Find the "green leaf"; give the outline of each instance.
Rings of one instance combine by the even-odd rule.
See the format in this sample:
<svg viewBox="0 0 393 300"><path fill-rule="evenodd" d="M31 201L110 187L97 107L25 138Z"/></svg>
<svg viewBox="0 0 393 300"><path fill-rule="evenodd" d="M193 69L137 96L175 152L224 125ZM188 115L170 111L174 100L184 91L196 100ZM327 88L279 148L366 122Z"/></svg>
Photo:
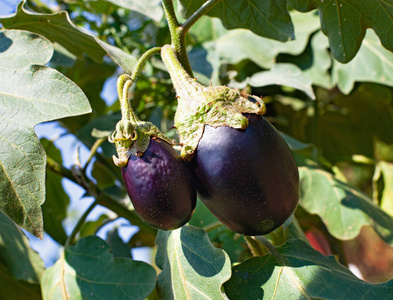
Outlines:
<svg viewBox="0 0 393 300"><path fill-rule="evenodd" d="M301 193L300 194L300 203L302 207L312 214L316 214L321 217L330 234L336 238L342 240L349 240L354 238L359 235L362 226L371 225L381 238L388 244L393 245L393 237L392 233L393 223L393 218L388 215L377 206L365 195L344 183L341 182L334 178L333 175L323 170L305 167L299 167Z"/></svg>
<svg viewBox="0 0 393 300"><path fill-rule="evenodd" d="M311 79L307 78L297 66L292 64L284 63L277 63L268 71L264 71L255 73L240 84L232 81L229 85L233 86L237 88L244 88L248 84L254 87L259 87L271 85L280 85L294 88L303 91L306 95L312 99L315 99L315 95L312 88L312 84Z"/></svg>
<svg viewBox="0 0 393 300"><path fill-rule="evenodd" d="M68 51L80 58L83 58L83 54L85 53L95 60L101 62L106 52L98 45L93 36L83 31L72 23L66 11L53 14L40 14L29 11L26 6L26 1L21 1L18 6L14 16L0 18L0 21L4 28L9 29L21 29L41 34L53 42L57 42L64 46Z"/></svg>
<svg viewBox="0 0 393 300"><path fill-rule="evenodd" d="M202 43L210 41L214 41L222 36L227 33L227 31L222 24L221 20L217 18L211 18L206 16L202 16L189 30L189 34L195 36L199 43L203 44Z"/></svg>
<svg viewBox="0 0 393 300"><path fill-rule="evenodd" d="M38 123L90 112L90 107L87 99L81 90L74 83L57 71L45 66L35 65L28 65L23 69L9 70L0 68L0 150L0 199L0 210L11 218L16 223L38 237L42 237L43 227L42 221L41 206L45 199L45 170L46 158L43 148L34 132L33 127ZM0 53L0 58L24 55L31 50L27 47L10 48ZM45 43L40 43L37 52L47 53L46 62L51 58L44 48ZM30 34L32 39L38 39L37 35L28 33L21 33L22 37ZM27 46L30 39L25 39Z"/></svg>
<svg viewBox="0 0 393 300"><path fill-rule="evenodd" d="M328 40L324 34L320 31L312 37L311 42L312 55L310 55L307 57L313 61L310 68L303 69L303 74L309 78L310 78L313 84L319 86L323 87L326 89L330 89L334 87L329 69L330 69L332 65L332 59L329 50L329 45Z"/></svg>
<svg viewBox="0 0 393 300"><path fill-rule="evenodd" d="M344 94L349 94L353 89L355 82L374 82L390 86L393 86L393 53L383 48L380 41L375 33L371 30L367 30L367 32L360 49L352 61L346 64L342 64L338 62L334 62L333 73L333 80Z"/></svg>
<svg viewBox="0 0 393 300"><path fill-rule="evenodd" d="M26 7L26 0L23 0L18 6L14 16L0 18L0 22L5 29L21 29L37 33L44 36L53 42L57 42L70 52L80 58L85 54L97 62L102 62L104 56L107 54L127 72L131 72L136 62L135 57L125 52L98 39L74 25L70 19L68 13L64 11L53 14L41 14L29 11Z"/></svg>
<svg viewBox="0 0 393 300"><path fill-rule="evenodd" d="M221 289L224 282L230 278L230 261L228 255L222 250L213 247L206 233L201 229L191 226L185 226L173 231L159 231L156 242L158 251L156 258L156 264L163 270L158 277L157 288L160 299L225 299Z"/></svg>
<svg viewBox="0 0 393 300"><path fill-rule="evenodd" d="M276 248L276 253L250 259L234 267L231 279L224 284L225 291L230 299L354 299L390 299L393 295L393 281L386 282L381 284L372 284L359 279L343 266L332 256L325 256L312 248L306 243L297 239L287 240L283 246Z"/></svg>
<svg viewBox="0 0 393 300"><path fill-rule="evenodd" d="M30 64L39 64L44 65L49 62L54 50L51 42L39 35L19 30L4 30L0 32L0 53L7 51L9 55L0 55L0 69L7 70L11 70L23 68Z"/></svg>
<svg viewBox="0 0 393 300"><path fill-rule="evenodd" d="M223 24L227 29L242 28L248 29L261 36L281 41L286 41L294 39L293 26L287 8L287 4L285 0L268 0L264 1L252 0L222 0L208 11L207 16L216 17L222 20ZM180 0L182 14L188 17L204 4L206 0Z"/></svg>
<svg viewBox="0 0 393 300"><path fill-rule="evenodd" d="M41 292L39 284L32 284L22 280L17 280L13 278L9 271L4 265L0 263L0 292L1 290L0 299L3 300L19 300L23 299L36 300L41 300L42 298Z"/></svg>
<svg viewBox="0 0 393 300"><path fill-rule="evenodd" d="M391 89L380 85L367 83L361 85L352 93L348 96L340 95L331 98L331 104L324 110L324 114L320 118L320 135L322 137L322 148L324 156L332 161L351 160L353 154L363 155L367 157L374 157L374 144L376 139L389 143L393 143L393 137L389 128L393 128L393 117L392 94Z"/></svg>
<svg viewBox="0 0 393 300"><path fill-rule="evenodd" d="M106 214L101 214L97 219L93 221L89 221L84 224L81 229L79 235L82 238L91 235L95 235L96 233L97 228L103 225L109 218Z"/></svg>
<svg viewBox="0 0 393 300"><path fill-rule="evenodd" d="M106 0L118 6L128 9L132 11L135 11L148 17L157 22L161 21L161 20L163 16L163 10L161 5L160 4L161 1L153 0L146 0L142 1L138 0Z"/></svg>
<svg viewBox="0 0 393 300"><path fill-rule="evenodd" d="M118 229L119 228L115 227L110 231L108 233L106 239L106 241L109 245L112 251L112 255L115 257L121 257L132 258L131 254L131 250L129 246L125 243L123 241L119 235Z"/></svg>
<svg viewBox="0 0 393 300"><path fill-rule="evenodd" d="M393 217L393 164L388 162L380 161L379 164L381 168L381 172L383 176L384 185L381 200L381 208L386 212Z"/></svg>
<svg viewBox="0 0 393 300"><path fill-rule="evenodd" d="M80 240L76 245L66 248L63 254L53 267L47 269L43 276L41 285L43 293L43 299L76 299L144 299L151 293L154 288L156 280L156 273L153 267L143 262L136 261L126 258L115 258L111 255L109 246L97 236L90 236Z"/></svg>
<svg viewBox="0 0 393 300"><path fill-rule="evenodd" d="M391 0L383 1L376 0L360 1L342 1L300 0L288 0L289 5L298 10L303 12L318 8L320 16L322 31L328 36L331 50L335 59L345 64L354 58L359 49L367 28L372 28L376 32L385 48L393 52L393 32L390 30L393 23L393 3Z"/></svg>
<svg viewBox="0 0 393 300"><path fill-rule="evenodd" d="M10 274L14 279L21 280L34 284L38 284L44 271L44 264L39 255L30 248L28 239L16 225L6 216L0 212L0 264L3 264L5 268L9 270Z"/></svg>
<svg viewBox="0 0 393 300"><path fill-rule="evenodd" d="M62 177L54 172L47 170L46 179L46 199L42 207L44 225L44 229L54 240L63 245L67 239L67 235L62 224L63 220L67 217L67 209L70 201L69 196L65 192L62 183ZM44 138L43 137L40 141L44 148L47 155L61 165L64 164L63 163L60 151L52 142Z"/></svg>
<svg viewBox="0 0 393 300"><path fill-rule="evenodd" d="M230 64L236 64L245 59L249 59L262 68L270 68L275 64L278 54L283 53L294 55L298 55L302 53L306 47L311 34L319 28L319 22L318 17L314 12L303 14L294 11L291 16L294 23L296 40L283 43L259 36L251 31L243 29L239 29L231 30L217 40L215 51Z"/></svg>

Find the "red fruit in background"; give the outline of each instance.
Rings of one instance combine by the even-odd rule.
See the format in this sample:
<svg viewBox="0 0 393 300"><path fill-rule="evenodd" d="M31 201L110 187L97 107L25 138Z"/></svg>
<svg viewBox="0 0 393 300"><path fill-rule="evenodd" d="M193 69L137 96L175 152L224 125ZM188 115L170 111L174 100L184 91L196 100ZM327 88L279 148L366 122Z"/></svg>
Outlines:
<svg viewBox="0 0 393 300"><path fill-rule="evenodd" d="M305 232L305 234L311 245L314 249L320 252L325 255L331 255L332 253L330 246L326 238L323 233L319 230L315 228L311 228Z"/></svg>

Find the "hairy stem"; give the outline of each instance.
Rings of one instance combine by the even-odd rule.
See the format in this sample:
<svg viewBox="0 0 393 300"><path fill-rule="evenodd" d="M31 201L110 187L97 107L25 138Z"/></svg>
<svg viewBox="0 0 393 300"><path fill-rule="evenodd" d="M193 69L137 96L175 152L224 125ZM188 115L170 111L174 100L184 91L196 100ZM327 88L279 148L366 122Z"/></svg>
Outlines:
<svg viewBox="0 0 393 300"><path fill-rule="evenodd" d="M182 26L183 28L184 34L187 33L190 28L205 14L215 5L222 0L210 0L206 2L197 10L197 11L184 22Z"/></svg>
<svg viewBox="0 0 393 300"><path fill-rule="evenodd" d="M173 5L173 0L161 0L164 8L166 18L168 23L171 36L171 44L175 49L183 66L189 75L192 76L193 73L190 65L186 50L185 37L186 32L185 32L183 27L179 23L176 16Z"/></svg>

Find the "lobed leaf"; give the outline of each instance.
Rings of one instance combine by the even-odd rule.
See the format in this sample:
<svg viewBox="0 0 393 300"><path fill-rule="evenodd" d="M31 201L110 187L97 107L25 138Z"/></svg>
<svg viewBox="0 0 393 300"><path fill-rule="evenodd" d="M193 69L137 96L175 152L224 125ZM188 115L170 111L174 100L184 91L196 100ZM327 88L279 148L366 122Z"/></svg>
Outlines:
<svg viewBox="0 0 393 300"><path fill-rule="evenodd" d="M349 240L355 238L359 234L362 227L367 225L372 226L381 238L388 244L393 245L393 218L388 215L377 206L365 195L344 183L341 182L334 178L333 175L323 170L305 167L299 167L300 181L300 205L310 213L319 215L323 221L331 235L340 240Z"/></svg>
<svg viewBox="0 0 393 300"><path fill-rule="evenodd" d="M393 0L382 1L376 0L359 1L337 0L288 0L288 4L297 10L303 12L318 8L319 11L322 31L328 36L331 50L335 59L342 63L346 63L352 60L355 56L359 49L367 28L373 28L381 41L383 46L393 52Z"/></svg>
<svg viewBox="0 0 393 300"><path fill-rule="evenodd" d="M390 299L393 295L393 281L377 284L372 284L361 280L354 276L348 269L343 266L332 256L326 256L315 250L308 244L298 239L290 239L283 246L276 248L276 253L253 258L233 267L233 274L230 280L224 284L225 291L230 299L349 299Z"/></svg>
<svg viewBox="0 0 393 300"><path fill-rule="evenodd" d="M153 267L143 262L135 261L128 258L113 258L108 245L97 236L89 236L80 240L75 246L71 246L65 249L64 253L53 267L46 270L42 279L41 285L43 293L43 299L85 299L145 299L151 293L154 288L156 280L156 273Z"/></svg>
<svg viewBox="0 0 393 300"><path fill-rule="evenodd" d="M222 285L230 276L230 261L228 255L222 250L213 247L205 231L196 227L190 226L184 226L176 230L167 232L159 231L156 242L158 250L156 258L156 265L163 270L158 277L157 290L160 299L225 299L225 295L222 292Z"/></svg>
<svg viewBox="0 0 393 300"><path fill-rule="evenodd" d="M216 46L215 51L226 61L231 64L236 64L245 59L249 59L262 68L270 68L275 64L277 56L281 53L285 53L293 55L298 55L302 53L306 47L311 34L320 28L318 16L313 12L302 14L294 11L291 15L295 28L295 32L296 40L292 41L281 42L262 37L249 30L243 29L234 29L221 36L216 42Z"/></svg>
<svg viewBox="0 0 393 300"><path fill-rule="evenodd" d="M393 86L393 53L383 48L380 41L375 33L371 30L368 29L358 53L356 55L348 64L342 64L336 61L333 66L333 81L337 84L340 91L348 95L353 89L355 82L374 82L390 86Z"/></svg>
<svg viewBox="0 0 393 300"><path fill-rule="evenodd" d="M90 112L90 107L87 99L81 90L74 83L57 71L45 66L31 64L14 70L4 69L0 66L0 183L0 210L11 218L16 223L38 237L42 237L43 229L41 207L45 199L45 168L46 160L45 153L34 132L33 127L38 123ZM0 53L0 59L10 56L26 56L30 49L27 45L26 47L11 47ZM46 57L41 56L40 61L49 61L51 53L46 48L47 42L37 43L36 52L46 53ZM31 38L23 39L27 44L32 40L38 39L36 34L25 32L19 32L21 37L31 36ZM10 39L18 38L15 31L10 36L7 31L3 31L3 38Z"/></svg>
<svg viewBox="0 0 393 300"><path fill-rule="evenodd" d="M26 0L20 2L14 15L9 17L0 17L0 22L5 29L21 29L37 33L49 39L49 40L60 44L71 53L82 59L85 54L97 62L102 62L105 55L107 54L127 72L131 73L136 63L136 58L129 54L96 38L73 24L67 12L63 11L53 14L42 14L29 11L26 5Z"/></svg>
<svg viewBox="0 0 393 300"><path fill-rule="evenodd" d="M287 8L287 4L285 0L268 0L264 1L252 0L222 0L206 13L208 16L220 18L227 29L242 28L248 29L261 36L281 41L286 41L294 39L294 29ZM181 5L181 11L184 16L188 17L204 4L206 0L179 0Z"/></svg>
<svg viewBox="0 0 393 300"><path fill-rule="evenodd" d="M237 88L244 88L248 84L254 87L259 87L271 85L280 85L294 88L303 91L306 95L312 99L315 99L315 95L312 88L312 84L311 79L303 75L301 70L295 65L287 63L277 63L268 71L264 71L255 73L250 77L240 84L232 81L229 85L233 86Z"/></svg>

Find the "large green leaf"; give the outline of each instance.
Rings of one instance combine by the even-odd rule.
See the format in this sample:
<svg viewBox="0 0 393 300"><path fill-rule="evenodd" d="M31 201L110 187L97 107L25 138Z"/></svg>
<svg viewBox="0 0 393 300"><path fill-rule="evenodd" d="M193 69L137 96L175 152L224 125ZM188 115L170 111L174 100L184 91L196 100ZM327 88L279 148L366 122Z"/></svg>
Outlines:
<svg viewBox="0 0 393 300"><path fill-rule="evenodd" d="M154 288L156 280L156 273L153 267L143 262L135 261L128 258L115 258L111 255L109 246L97 236L90 236L80 240L75 246L71 246L65 249L64 253L59 259L54 266L46 270L42 279L41 285L43 293L43 299L70 299L74 300L79 299L144 299L151 293Z"/></svg>
<svg viewBox="0 0 393 300"><path fill-rule="evenodd" d="M244 88L247 84L254 87L259 87L271 85L280 85L294 88L303 91L306 95L312 99L315 99L315 95L312 88L312 81L302 73L302 71L295 65L287 63L277 63L269 70L255 73L250 77L240 84L235 82L231 82L230 85L239 88Z"/></svg>
<svg viewBox="0 0 393 300"><path fill-rule="evenodd" d="M62 177L50 170L47 170L46 179L46 196L44 204L42 205L42 209L44 225L44 229L54 240L63 245L67 239L67 235L62 224L63 220L67 217L67 208L70 201L69 196L65 192L62 183ZM48 157L49 157L61 165L63 164L62 158L59 148L58 150L52 141L42 138L40 141L43 146Z"/></svg>
<svg viewBox="0 0 393 300"><path fill-rule="evenodd" d="M344 183L339 181L333 177L333 175L323 170L305 167L299 167L301 193L300 194L300 205L310 213L319 215L323 221L331 235L341 240L349 240L354 238L359 235L362 226L371 225L386 243L393 245L393 218L388 215L377 206L365 195Z"/></svg>
<svg viewBox="0 0 393 300"><path fill-rule="evenodd" d="M104 55L108 54L116 62L128 73L132 72L134 66L136 62L135 57L126 53L119 49L104 42L99 40L93 36L74 25L70 19L68 13L64 11L53 14L41 14L29 11L26 6L25 0L18 5L15 15L8 17L0 17L0 22L5 29L21 29L37 33L49 39L50 41L59 43L70 52L80 58L85 54L98 62L102 62Z"/></svg>
<svg viewBox="0 0 393 300"><path fill-rule="evenodd" d="M367 30L366 34L361 47L359 51L356 55L353 60L346 64L342 64L338 62L334 62L333 75L333 79L343 93L347 94L351 92L354 86L355 82L374 82L386 85L393 86L393 53L383 48L380 41L375 33L371 30Z"/></svg>
<svg viewBox="0 0 393 300"><path fill-rule="evenodd" d="M314 12L303 14L294 11L291 16L294 23L296 40L284 43L259 36L251 31L243 29L239 29L231 30L217 40L215 51L229 63L236 64L244 59L248 59L263 68L271 68L274 64L279 53L285 53L293 55L298 55L303 52L308 42L310 35L320 27L318 17Z"/></svg>
<svg viewBox="0 0 393 300"><path fill-rule="evenodd" d="M0 262L0 300L20 300L22 299L41 300L42 298L41 292L39 284L34 284L21 280L16 280L12 275L8 269Z"/></svg>
<svg viewBox="0 0 393 300"><path fill-rule="evenodd" d="M391 28L393 24L393 0L382 1L376 0L359 1L305 0L288 0L288 3L295 9L303 12L318 8L321 20L321 26L324 33L328 36L331 49L335 59L343 63L349 62L356 54L359 49L367 28L372 28L376 32L384 46L391 51L393 50L393 32Z"/></svg>
<svg viewBox="0 0 393 300"><path fill-rule="evenodd" d="M182 228L172 231L165 232L159 231L156 242L158 250L156 258L156 264L163 270L158 277L157 288L160 299L226 299L222 292L222 284L230 278L230 261L228 255L222 250L213 247L205 231L196 227L190 226L183 226Z"/></svg>
<svg viewBox="0 0 393 300"><path fill-rule="evenodd" d="M46 64L52 56L54 50L52 44L47 40L38 35L23 31L17 30L8 30L4 31L0 31L0 70L11 70L23 68L30 64ZM7 55L1 54L5 52L10 53Z"/></svg>
<svg viewBox="0 0 393 300"><path fill-rule="evenodd" d="M294 38L293 26L287 8L287 4L285 0L268 0L264 1L252 0L222 0L206 13L212 17L216 17L221 19L225 27L229 29L240 28L248 29L261 36L285 42ZM180 0L182 14L188 17L204 4L206 0Z"/></svg>
<svg viewBox="0 0 393 300"><path fill-rule="evenodd" d="M28 239L16 225L6 216L0 212L0 264L3 264L5 268L9 270L12 277L18 280L22 280L34 284L38 284L44 271L44 266L43 262L38 254L30 248Z"/></svg>
<svg viewBox="0 0 393 300"><path fill-rule="evenodd" d="M13 221L38 237L42 237L43 227L42 221L41 206L45 199L45 170L46 158L43 148L34 132L33 127L39 123L69 116L78 115L90 112L90 108L87 98L80 89L74 83L57 71L42 65L26 64L22 69L17 63L14 70L4 69L0 65L0 150L0 196L2 200L0 204L0 210L10 217ZM37 47L35 52L47 53L37 60L37 56L33 57L31 63L38 63L43 64L50 60L51 52L47 51L46 46L49 42L43 38L27 32L20 32L19 39L13 30L10 36L8 31L2 31L4 37L0 41L17 39L20 45L25 40L26 47L11 47L0 53L0 59L7 57L22 56L26 57L30 50L28 45L30 40L42 39L47 42L36 43Z"/></svg>
<svg viewBox="0 0 393 300"><path fill-rule="evenodd" d="M348 269L343 266L332 256L325 256L312 248L309 244L297 239L287 240L283 246L276 248L276 253L250 259L234 267L232 277L224 286L226 293L230 299L326 299L391 299L393 295L393 281L375 285L361 280L354 276Z"/></svg>

